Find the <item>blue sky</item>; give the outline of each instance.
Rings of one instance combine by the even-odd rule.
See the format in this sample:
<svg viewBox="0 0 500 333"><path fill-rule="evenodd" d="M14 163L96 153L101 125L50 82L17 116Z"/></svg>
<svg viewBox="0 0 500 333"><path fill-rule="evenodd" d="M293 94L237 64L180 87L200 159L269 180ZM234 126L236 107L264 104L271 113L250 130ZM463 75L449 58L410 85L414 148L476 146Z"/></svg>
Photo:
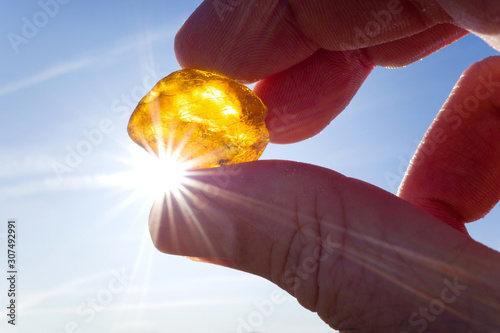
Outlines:
<svg viewBox="0 0 500 333"><path fill-rule="evenodd" d="M0 107L2 118L0 130L0 247L5 248L6 221L14 217L18 222L19 304L19 324L14 328L1 319L1 332L63 332L79 329L83 332L237 332L242 322L255 322L255 332L333 332L323 322L267 281L247 274L159 253L153 248L147 229L147 219L152 198L137 185L124 182L123 172L135 171L129 162L146 157L146 153L129 139L126 132L128 118L139 99L158 80L179 68L173 50L173 39L177 30L197 5L199 1L110 1L98 5L75 0L60 6L56 13L15 51L8 39L9 33L22 34L23 17L30 20L43 9L35 1L13 3L0 11ZM461 74L473 62L497 53L477 37L469 36L437 53L402 69L375 69L347 109L326 129L314 138L293 145L269 145L261 158L294 160L320 165L369 182L394 193L398 186L393 180L400 177L417 145ZM468 226L473 237L495 249L500 250L500 211L497 206L485 219ZM54 165L61 164L79 145L89 153L80 160L73 160L71 171L54 172ZM281 297L264 316L258 308L277 295ZM6 281L0 282L0 305L6 303ZM89 135L95 142L90 146L81 146ZM5 271L5 259L0 257L0 267Z"/></svg>

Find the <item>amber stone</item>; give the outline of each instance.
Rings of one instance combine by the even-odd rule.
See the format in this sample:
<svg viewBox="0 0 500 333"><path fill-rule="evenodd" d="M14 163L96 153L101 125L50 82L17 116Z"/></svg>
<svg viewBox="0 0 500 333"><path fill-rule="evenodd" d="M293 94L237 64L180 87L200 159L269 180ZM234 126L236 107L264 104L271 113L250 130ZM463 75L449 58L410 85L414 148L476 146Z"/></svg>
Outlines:
<svg viewBox="0 0 500 333"><path fill-rule="evenodd" d="M264 122L267 108L251 89L227 77L213 73L194 69L184 69L175 72L160 80L139 103L131 116L128 126L128 132L132 140L150 152L160 157L164 154L175 157L180 163L185 163L189 169L216 167L221 165L258 160L269 140L269 135Z"/></svg>

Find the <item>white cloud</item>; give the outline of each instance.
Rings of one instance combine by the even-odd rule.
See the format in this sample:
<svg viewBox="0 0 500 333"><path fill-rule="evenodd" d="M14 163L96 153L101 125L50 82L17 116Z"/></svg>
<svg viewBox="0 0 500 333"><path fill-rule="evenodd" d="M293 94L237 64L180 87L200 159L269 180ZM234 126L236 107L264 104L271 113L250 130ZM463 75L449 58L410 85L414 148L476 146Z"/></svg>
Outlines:
<svg viewBox="0 0 500 333"><path fill-rule="evenodd" d="M78 70L87 66L93 62L93 58L85 57L84 58L73 60L65 63L61 63L54 66L48 68L40 72L23 79L16 81L0 87L0 96L7 95L18 91L41 83L59 76Z"/></svg>
<svg viewBox="0 0 500 333"><path fill-rule="evenodd" d="M69 176L65 177L63 181L61 181L56 177L47 177L30 181L27 181L11 185L4 186L1 188L0 197L12 198L13 197L22 197L41 193L76 190L101 188L110 187L116 187L123 183L125 173L117 173L115 174L101 174L97 175Z"/></svg>
<svg viewBox="0 0 500 333"><path fill-rule="evenodd" d="M170 28L157 28L154 33L146 35L134 35L125 38L108 50L101 52L97 52L102 56L96 57L83 57L54 65L40 72L19 80L0 87L0 96L4 96L41 83L59 76L73 72L84 68L95 62L99 57L101 61L107 58L113 58L135 49L146 49L155 41L161 40L175 35L175 31Z"/></svg>
<svg viewBox="0 0 500 333"><path fill-rule="evenodd" d="M26 309L30 309L35 308L47 300L51 298L80 293L85 296L85 290L83 287L92 283L99 280L112 277L111 271L102 271L98 272L84 276L60 285L55 288L46 290L27 293L22 300L22 308ZM61 312L59 310L55 312Z"/></svg>

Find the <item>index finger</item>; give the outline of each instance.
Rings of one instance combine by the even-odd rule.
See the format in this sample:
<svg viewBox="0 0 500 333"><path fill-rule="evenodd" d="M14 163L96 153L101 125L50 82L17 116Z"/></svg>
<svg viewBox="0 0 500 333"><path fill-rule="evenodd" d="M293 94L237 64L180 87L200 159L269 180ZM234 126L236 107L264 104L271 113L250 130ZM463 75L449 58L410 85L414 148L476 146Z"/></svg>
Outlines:
<svg viewBox="0 0 500 333"><path fill-rule="evenodd" d="M437 5L427 8L418 8L411 2L395 0L354 1L345 0L335 1L326 0L304 1L262 0L252 1L231 0L233 1L213 0L203 2L188 19L178 32L175 42L175 49L178 60L182 67L198 68L221 73L239 80L254 81L282 71L305 60L319 49L338 51L360 49L401 39L425 31L438 24L453 23L453 19ZM431 49L435 50L443 46L436 40L436 36L428 36ZM414 53L414 48L407 45L401 52Z"/></svg>
<svg viewBox="0 0 500 333"><path fill-rule="evenodd" d="M385 66L401 66L421 58L435 50L463 36L466 32L449 24L441 24L428 29L437 22L446 22L450 18L437 10L425 12L432 18L425 18L411 5L394 0L381 0L369 2L333 1L318 0L312 2L264 0L248 2L233 2L229 5L218 0L202 3L177 33L175 45L178 60L182 67L198 68L217 72L242 81L250 82L265 78L255 86L255 91L268 107L269 111L266 121L270 134L271 143L291 143L314 136L330 123L348 104L377 62ZM379 31L371 31L375 26Z"/></svg>

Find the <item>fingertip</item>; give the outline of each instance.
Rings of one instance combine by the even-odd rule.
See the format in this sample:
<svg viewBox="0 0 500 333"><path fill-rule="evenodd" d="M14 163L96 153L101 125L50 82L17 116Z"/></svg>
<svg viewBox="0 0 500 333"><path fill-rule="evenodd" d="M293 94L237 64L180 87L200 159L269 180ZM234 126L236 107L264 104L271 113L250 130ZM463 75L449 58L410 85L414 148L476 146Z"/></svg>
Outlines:
<svg viewBox="0 0 500 333"><path fill-rule="evenodd" d="M284 71L262 80L255 85L254 90L268 108L268 114L266 118L266 124L270 134L270 141L274 143L292 143L309 138L317 134L325 128L349 103L374 66L373 62L366 58L361 50L340 52L321 50L306 60Z"/></svg>
<svg viewBox="0 0 500 333"><path fill-rule="evenodd" d="M500 32L500 7L497 0L485 0L477 2L466 0L437 0L440 6L453 18L457 25L463 28L474 32L491 35L498 35Z"/></svg>
<svg viewBox="0 0 500 333"><path fill-rule="evenodd" d="M200 5L185 22L178 32L175 38L174 47L178 63L184 68L197 68L222 74L242 82L253 82L288 68L305 59L315 52L318 48L315 44L303 36L291 22L293 22L292 12L286 2L270 0L264 0L257 3L240 1L236 7L228 4L219 7L212 1L204 1Z"/></svg>
<svg viewBox="0 0 500 333"><path fill-rule="evenodd" d="M463 74L431 126L426 133L401 184L400 197L416 205L450 225L462 231L464 223L475 221L485 216L498 202L500 197L500 126L500 56L486 58L470 66Z"/></svg>

